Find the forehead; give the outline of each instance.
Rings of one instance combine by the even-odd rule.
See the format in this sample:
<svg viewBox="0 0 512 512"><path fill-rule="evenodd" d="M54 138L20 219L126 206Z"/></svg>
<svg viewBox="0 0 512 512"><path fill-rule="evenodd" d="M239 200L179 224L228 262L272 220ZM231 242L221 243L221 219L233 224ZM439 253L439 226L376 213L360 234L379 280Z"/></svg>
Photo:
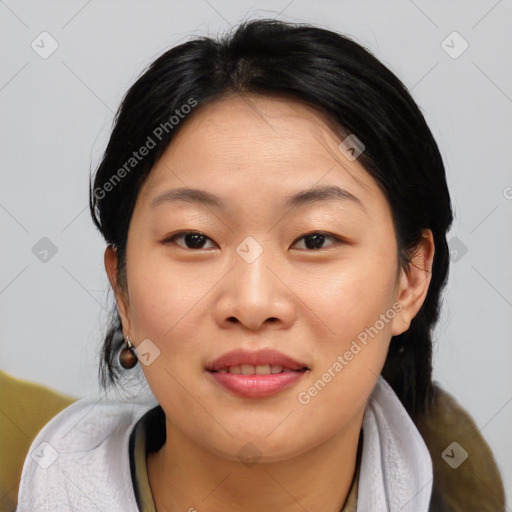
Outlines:
<svg viewBox="0 0 512 512"><path fill-rule="evenodd" d="M286 97L271 97L256 95L233 95L199 107L184 120L173 140L152 170L141 193L149 201L168 187L181 187L206 188L215 194L225 196L226 190L234 190L238 196L246 193L255 198L258 192L263 193L267 202L281 190L287 196L295 191L317 186L337 184L355 195L371 200L382 200L383 196L374 180L357 160L349 160L339 146L345 137L333 131L327 120L318 111L298 100Z"/></svg>

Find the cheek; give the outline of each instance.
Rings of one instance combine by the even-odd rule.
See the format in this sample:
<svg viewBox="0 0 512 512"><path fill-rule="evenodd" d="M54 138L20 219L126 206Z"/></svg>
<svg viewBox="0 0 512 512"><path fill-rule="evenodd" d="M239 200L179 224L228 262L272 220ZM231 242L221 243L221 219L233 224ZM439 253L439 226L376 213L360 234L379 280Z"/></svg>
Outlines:
<svg viewBox="0 0 512 512"><path fill-rule="evenodd" d="M396 275L394 257L380 259L379 263L372 265L367 258L361 258L337 272L333 273L322 289L322 293L313 294L315 303L309 305L323 320L323 330L317 339L318 349L315 370L301 388L303 401L299 400L306 408L320 415L331 415L334 421L343 423L347 418L347 411L354 411L365 405L365 401L370 393L383 366L387 355L391 334L392 319L397 314L393 306L394 287ZM332 410L332 404L339 404L339 408Z"/></svg>
<svg viewBox="0 0 512 512"><path fill-rule="evenodd" d="M179 330L181 322L185 322L204 296L213 285L206 276L202 276L194 266L190 266L190 272L182 266L176 267L158 251L148 251L146 256L140 254L133 257L131 267L127 269L130 288L130 309L135 329L139 331L139 335L157 340L167 339L172 336L173 331Z"/></svg>
<svg viewBox="0 0 512 512"><path fill-rule="evenodd" d="M365 258L359 258L333 271L329 271L329 276L324 276L322 286L309 286L304 289L307 304L324 322L324 327L329 334L328 339L334 338L346 341L355 337L363 330L376 322L381 314L385 314L392 306L395 286L396 273L393 260L383 260L373 265Z"/></svg>

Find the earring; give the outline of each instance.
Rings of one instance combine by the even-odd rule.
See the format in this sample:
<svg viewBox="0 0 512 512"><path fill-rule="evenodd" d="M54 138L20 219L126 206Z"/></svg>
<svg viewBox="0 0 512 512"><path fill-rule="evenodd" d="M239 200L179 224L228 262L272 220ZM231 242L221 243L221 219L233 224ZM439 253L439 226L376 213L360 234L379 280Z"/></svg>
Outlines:
<svg viewBox="0 0 512 512"><path fill-rule="evenodd" d="M127 346L123 347L120 353L119 358L120 363L123 368L127 369L131 369L137 364L138 360L136 354L134 353L133 346L127 335L126 340Z"/></svg>

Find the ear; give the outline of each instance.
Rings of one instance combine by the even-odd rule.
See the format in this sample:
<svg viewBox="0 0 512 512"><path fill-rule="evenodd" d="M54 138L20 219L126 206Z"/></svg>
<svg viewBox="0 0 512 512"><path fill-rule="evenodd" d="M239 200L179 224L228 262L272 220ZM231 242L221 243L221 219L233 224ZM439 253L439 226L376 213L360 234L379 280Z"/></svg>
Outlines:
<svg viewBox="0 0 512 512"><path fill-rule="evenodd" d="M418 312L423 304L427 294L431 279L432 273L432 268L435 249L432 232L429 228L423 231L422 237L418 243L411 260L407 269L401 269L396 292L396 301L402 306L399 312L394 318L392 324L392 335L395 336L407 331L411 322Z"/></svg>
<svg viewBox="0 0 512 512"><path fill-rule="evenodd" d="M129 313L129 303L128 299L122 291L117 278L118 258L117 252L112 243L105 248L104 259L105 268L111 286L114 292L119 313L122 321L123 333L127 334L130 332Z"/></svg>

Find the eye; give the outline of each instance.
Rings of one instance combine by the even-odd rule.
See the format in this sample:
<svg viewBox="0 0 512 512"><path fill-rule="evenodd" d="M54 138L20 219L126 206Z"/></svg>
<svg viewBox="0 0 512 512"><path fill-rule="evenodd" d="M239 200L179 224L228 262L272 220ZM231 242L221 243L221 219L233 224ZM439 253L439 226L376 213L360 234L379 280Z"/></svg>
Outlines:
<svg viewBox="0 0 512 512"><path fill-rule="evenodd" d="M309 234L304 235L296 240L298 241L303 240L307 242L305 244L308 249L315 249L313 250L322 249L318 246L322 246L326 238L329 239L329 238L335 241L335 243L342 242L341 238L321 231L317 231Z"/></svg>
<svg viewBox="0 0 512 512"><path fill-rule="evenodd" d="M176 241L175 240L183 238L186 244L185 249L200 249L204 248L204 244L205 240L211 240L210 238L203 234L199 232L191 231L184 231L179 233L178 233L167 239L161 243L165 244ZM182 247L179 243L178 246Z"/></svg>

